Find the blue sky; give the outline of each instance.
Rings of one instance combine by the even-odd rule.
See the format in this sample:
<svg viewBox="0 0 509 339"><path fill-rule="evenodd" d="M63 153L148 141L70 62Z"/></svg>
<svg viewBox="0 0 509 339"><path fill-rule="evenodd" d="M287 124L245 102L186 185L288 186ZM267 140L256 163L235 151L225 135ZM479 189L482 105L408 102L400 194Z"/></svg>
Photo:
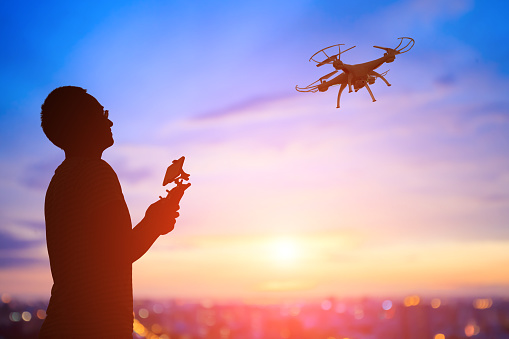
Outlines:
<svg viewBox="0 0 509 339"><path fill-rule="evenodd" d="M151 253L134 266L140 294L158 290L161 294L194 295L202 288L191 283L195 278L206 282L213 296L259 294L276 276L281 285L301 286L305 295L331 294L336 289L356 285L365 289L351 292L391 293L402 286L408 291L467 290L480 285L482 291L498 291L509 284L509 277L495 274L495 269L488 270L483 281L470 275L459 259L432 261L426 254L429 248L468 254L473 247L486 251L473 268L489 267L488 263L507 264L509 257L501 251L509 240L509 161L508 48L507 2L500 1L414 1L258 1L186 2L182 1L32 2L3 2L0 6L0 36L4 46L1 54L0 145L0 293L47 295L51 283L44 246L43 204L45 187L64 155L46 140L39 126L40 105L51 90L64 84L84 87L110 111L116 145L103 155L119 175L134 223L142 218L145 209L163 190L159 185L168 162L185 154L193 185L183 201L179 226L171 236L159 240ZM341 56L345 63L360 63L382 55L373 45L395 47L401 35L415 38L415 48L384 67L391 88L379 81L371 87L378 102L372 103L366 90L342 96L342 109L335 109L336 89L314 94L295 92L295 85L305 86L332 70L319 69L307 61L312 54L326 46L339 43L357 47ZM381 273L371 276L352 271L352 280L337 280L338 273L353 269L345 260L332 261L326 271L336 272L333 278L322 272L307 282L302 276L313 276L305 265L282 274L257 269L250 279L238 280L206 260L207 256L235 272L235 256L251 261L253 252L241 252L240 247L257 249L272 238L285 239L295 247L325 248L328 252L301 259L308 264L347 257L366 271L376 272L369 262L370 255L401 263L397 284L388 278L378 286L368 283ZM209 281L187 270L164 273L179 276L180 281L154 288L151 282L162 273L155 269L171 261L177 266L216 267L217 276ZM401 258L416 258L416 271L429 276L432 269L455 272L456 280L449 276L420 284L405 280L404 272L411 270ZM326 238L350 242L340 254ZM19 283L31 278L39 287Z"/></svg>

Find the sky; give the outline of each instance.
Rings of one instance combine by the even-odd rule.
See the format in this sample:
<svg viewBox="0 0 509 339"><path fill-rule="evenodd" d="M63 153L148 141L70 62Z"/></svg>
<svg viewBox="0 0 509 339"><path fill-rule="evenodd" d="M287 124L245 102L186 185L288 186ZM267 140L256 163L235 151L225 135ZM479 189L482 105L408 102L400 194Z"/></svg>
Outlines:
<svg viewBox="0 0 509 339"><path fill-rule="evenodd" d="M45 189L65 154L46 139L40 127L40 105L54 88L66 85L82 86L109 111L115 143L102 156L117 172L134 225L141 220L147 207L165 192L161 184L167 165L184 154L192 185L185 193L175 231L158 239L150 251L133 265L134 297L165 298L317 298L331 296L398 296L412 293L437 296L466 295L509 295L509 153L509 46L505 43L509 28L505 17L509 4L503 1L438 0L364 1L89 1L1 2L0 7L0 73L0 292L27 298L48 298L52 282L46 248L43 208ZM308 58L324 47L340 43L356 47L342 55L342 62L353 64L376 59L384 52L371 46L397 47L399 36L416 39L413 49L378 69L393 86L387 87L380 79L370 87L377 101L373 103L365 88L355 93L343 92L340 109L336 108L337 86L322 93L298 93L294 86L306 86L333 70L331 65L317 68Z"/></svg>

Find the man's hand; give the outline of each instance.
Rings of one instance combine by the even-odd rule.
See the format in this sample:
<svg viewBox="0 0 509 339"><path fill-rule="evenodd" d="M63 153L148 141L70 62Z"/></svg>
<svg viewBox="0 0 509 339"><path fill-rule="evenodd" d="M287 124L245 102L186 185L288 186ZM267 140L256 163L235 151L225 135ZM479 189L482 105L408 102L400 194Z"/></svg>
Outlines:
<svg viewBox="0 0 509 339"><path fill-rule="evenodd" d="M147 210L145 214L145 220L149 223L151 227L158 230L159 234L162 235L169 233L173 230L176 222L176 219L179 215L178 211L180 207L177 203L168 198L163 198L158 201L150 205Z"/></svg>

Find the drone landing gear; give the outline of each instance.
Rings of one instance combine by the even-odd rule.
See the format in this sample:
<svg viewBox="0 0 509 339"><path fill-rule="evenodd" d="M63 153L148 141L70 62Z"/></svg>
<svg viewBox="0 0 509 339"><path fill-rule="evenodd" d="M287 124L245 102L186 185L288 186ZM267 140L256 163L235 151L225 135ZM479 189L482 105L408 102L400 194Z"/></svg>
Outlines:
<svg viewBox="0 0 509 339"><path fill-rule="evenodd" d="M373 102L377 101L376 100L374 97L374 96L370 88L368 83L366 81L365 86L369 93L371 97Z"/></svg>
<svg viewBox="0 0 509 339"><path fill-rule="evenodd" d="M349 89L349 93L353 92L352 91L352 87L353 75L352 73L348 73L348 81L347 79Z"/></svg>
<svg viewBox="0 0 509 339"><path fill-rule="evenodd" d="M342 83L339 90L337 100L337 108L340 108L340 98L343 90L345 89L346 85L345 83Z"/></svg>
<svg viewBox="0 0 509 339"><path fill-rule="evenodd" d="M372 71L371 70L370 75L373 75L382 79L387 85L387 86L391 86L391 84L385 79L383 75L378 73L374 71ZM384 75L386 73L385 71Z"/></svg>

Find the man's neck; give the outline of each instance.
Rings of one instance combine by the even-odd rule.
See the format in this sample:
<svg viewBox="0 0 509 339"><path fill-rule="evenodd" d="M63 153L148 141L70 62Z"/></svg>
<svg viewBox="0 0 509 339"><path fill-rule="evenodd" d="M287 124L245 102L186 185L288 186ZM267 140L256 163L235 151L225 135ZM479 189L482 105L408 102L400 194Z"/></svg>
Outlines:
<svg viewBox="0 0 509 339"><path fill-rule="evenodd" d="M73 158L87 158L101 160L103 151L93 150L64 150L66 159Z"/></svg>

